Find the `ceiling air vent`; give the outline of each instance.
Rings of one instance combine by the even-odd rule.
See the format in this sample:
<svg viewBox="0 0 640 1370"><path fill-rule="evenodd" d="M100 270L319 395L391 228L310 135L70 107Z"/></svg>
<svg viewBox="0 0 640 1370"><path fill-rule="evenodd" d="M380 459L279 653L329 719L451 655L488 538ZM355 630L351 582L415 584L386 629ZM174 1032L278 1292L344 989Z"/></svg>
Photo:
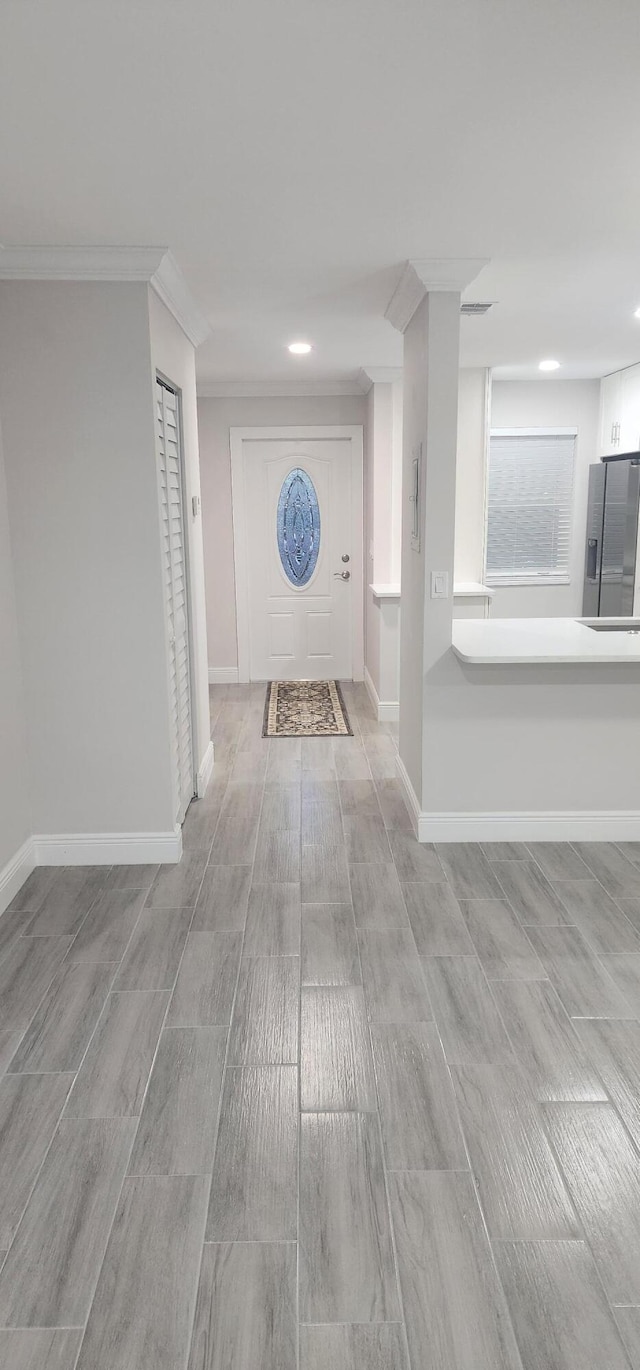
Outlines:
<svg viewBox="0 0 640 1370"><path fill-rule="evenodd" d="M463 302L460 307L460 311L462 315L473 316L478 316L486 314L492 308L493 302Z"/></svg>

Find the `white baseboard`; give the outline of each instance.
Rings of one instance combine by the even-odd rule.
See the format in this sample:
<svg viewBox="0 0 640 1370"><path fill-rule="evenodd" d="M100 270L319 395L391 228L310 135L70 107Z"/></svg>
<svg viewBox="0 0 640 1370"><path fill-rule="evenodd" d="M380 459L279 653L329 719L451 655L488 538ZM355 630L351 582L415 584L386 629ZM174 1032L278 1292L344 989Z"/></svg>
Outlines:
<svg viewBox="0 0 640 1370"><path fill-rule="evenodd" d="M218 667L209 666L208 671L209 684L233 684L238 683L238 666Z"/></svg>
<svg viewBox="0 0 640 1370"><path fill-rule="evenodd" d="M377 717L377 713L379 702L379 698L369 671L365 664L364 671L364 682L366 690L372 703Z"/></svg>
<svg viewBox="0 0 640 1370"><path fill-rule="evenodd" d="M378 695L372 678L366 666L364 668L364 684L375 710L378 722L394 722L399 720L399 701L381 701Z"/></svg>
<svg viewBox="0 0 640 1370"><path fill-rule="evenodd" d="M141 864L176 863L182 856L182 831L178 828L172 833L49 835L37 835L26 840L12 858L0 871L0 915L4 912L36 866Z"/></svg>
<svg viewBox="0 0 640 1370"><path fill-rule="evenodd" d="M21 846L11 859L0 871L0 915L4 911L15 896L33 870L36 864L33 839L29 838Z"/></svg>
<svg viewBox="0 0 640 1370"><path fill-rule="evenodd" d="M419 840L425 840L419 838L418 829L418 825L420 814L420 806L404 763L398 755L396 761L398 776L401 786L405 803L412 821L414 831Z"/></svg>
<svg viewBox="0 0 640 1370"><path fill-rule="evenodd" d="M420 842L487 842L502 841L615 842L640 840L640 811L563 811L495 813L432 813L421 811L418 816L417 835Z"/></svg>
<svg viewBox="0 0 640 1370"><path fill-rule="evenodd" d="M548 841L569 842L582 841L640 841L640 811L554 811L498 813L487 812L431 813L422 810L403 762L397 757L398 776L417 839L425 843L521 841L525 842Z"/></svg>
<svg viewBox="0 0 640 1370"><path fill-rule="evenodd" d="M213 771L214 761L214 749L213 742L210 741L197 774L197 797L200 799L204 797Z"/></svg>
<svg viewBox="0 0 640 1370"><path fill-rule="evenodd" d="M36 865L97 865L175 863L180 860L182 853L182 833L180 827L168 832L36 835L32 839Z"/></svg>

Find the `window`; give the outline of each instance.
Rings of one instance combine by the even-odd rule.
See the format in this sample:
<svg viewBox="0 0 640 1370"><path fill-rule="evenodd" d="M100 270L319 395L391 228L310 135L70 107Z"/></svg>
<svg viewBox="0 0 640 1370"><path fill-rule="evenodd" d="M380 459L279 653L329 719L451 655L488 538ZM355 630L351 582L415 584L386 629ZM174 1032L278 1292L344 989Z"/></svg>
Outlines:
<svg viewBox="0 0 640 1370"><path fill-rule="evenodd" d="M313 483L307 473L302 468L295 468L285 478L280 493L277 511L277 539L280 558L283 569L290 583L300 587L306 585L312 577L318 558L320 543L320 514L317 496Z"/></svg>
<svg viewBox="0 0 640 1370"><path fill-rule="evenodd" d="M493 585L568 581L570 577L570 560L573 478L576 429L495 429L490 436L486 551L486 580Z"/></svg>

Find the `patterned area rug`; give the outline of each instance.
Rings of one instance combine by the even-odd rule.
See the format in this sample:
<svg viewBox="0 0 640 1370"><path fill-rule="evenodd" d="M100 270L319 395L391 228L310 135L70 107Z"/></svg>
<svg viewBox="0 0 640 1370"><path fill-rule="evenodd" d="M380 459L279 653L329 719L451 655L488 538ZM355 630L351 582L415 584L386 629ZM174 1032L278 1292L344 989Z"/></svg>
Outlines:
<svg viewBox="0 0 640 1370"><path fill-rule="evenodd" d="M304 681L300 682L270 682L267 688L263 733L265 737L347 736L353 735L338 681Z"/></svg>

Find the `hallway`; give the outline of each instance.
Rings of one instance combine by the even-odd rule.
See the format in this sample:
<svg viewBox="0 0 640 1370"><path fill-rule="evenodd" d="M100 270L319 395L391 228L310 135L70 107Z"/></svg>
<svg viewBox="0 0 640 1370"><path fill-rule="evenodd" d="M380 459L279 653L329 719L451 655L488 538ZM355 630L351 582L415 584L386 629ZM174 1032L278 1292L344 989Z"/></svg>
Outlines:
<svg viewBox="0 0 640 1370"><path fill-rule="evenodd" d="M354 738L265 741L261 737L264 685L211 688L216 768L207 796L188 811L180 866L37 869L0 922L0 1166L0 1370L295 1370L346 1370L639 1370L640 1355L640 851L636 845L421 847L414 839L396 778L393 731L376 723L363 686L344 686Z"/></svg>

